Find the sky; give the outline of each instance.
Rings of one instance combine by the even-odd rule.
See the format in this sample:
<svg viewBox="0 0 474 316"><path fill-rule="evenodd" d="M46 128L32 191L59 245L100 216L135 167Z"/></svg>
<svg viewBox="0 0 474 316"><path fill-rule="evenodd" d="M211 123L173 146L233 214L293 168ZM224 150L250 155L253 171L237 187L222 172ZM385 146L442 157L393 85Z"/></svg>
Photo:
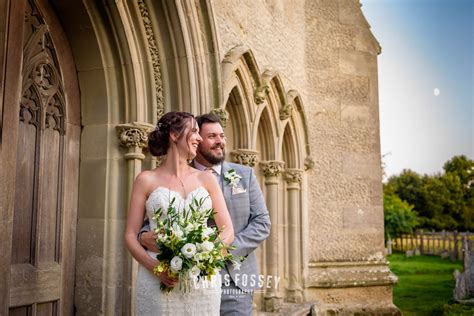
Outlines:
<svg viewBox="0 0 474 316"><path fill-rule="evenodd" d="M464 154L473 160L474 154L473 133L474 113L473 84L474 0L361 0L363 12L375 36L382 48L378 60L381 148L386 176L398 174L404 169L410 169L422 174L433 174L442 171L443 164L453 156Z"/></svg>

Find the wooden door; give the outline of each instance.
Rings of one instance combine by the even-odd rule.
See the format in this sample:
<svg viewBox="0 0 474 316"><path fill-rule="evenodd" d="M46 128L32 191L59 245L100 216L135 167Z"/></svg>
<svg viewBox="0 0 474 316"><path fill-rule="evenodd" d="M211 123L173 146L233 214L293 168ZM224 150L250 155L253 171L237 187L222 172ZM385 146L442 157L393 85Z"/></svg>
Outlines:
<svg viewBox="0 0 474 316"><path fill-rule="evenodd" d="M23 19L22 34L9 34L9 36L22 36L21 47L8 46L5 51L16 50L22 55L21 68L17 72L21 86L21 93L17 99L17 104L3 104L3 111L16 111L17 125L13 135L16 139L16 147L7 150L15 150L14 173L14 188L10 188L12 199L12 227L10 233L11 254L8 288L8 314L13 315L73 315L74 268L75 252L75 235L77 204L80 124L78 90L74 64L60 25L47 1L37 0L11 0L12 8L14 1L23 1L22 13L10 11L10 21L14 13ZM15 74L9 73L7 77L13 78ZM4 134L13 132L5 130Z"/></svg>

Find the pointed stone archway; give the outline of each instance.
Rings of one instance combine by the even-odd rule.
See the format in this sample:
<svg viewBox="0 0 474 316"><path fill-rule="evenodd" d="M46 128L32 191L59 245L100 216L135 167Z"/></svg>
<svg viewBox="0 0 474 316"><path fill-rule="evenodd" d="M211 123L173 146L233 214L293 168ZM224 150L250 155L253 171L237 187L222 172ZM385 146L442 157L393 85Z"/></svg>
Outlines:
<svg viewBox="0 0 474 316"><path fill-rule="evenodd" d="M307 229L304 225L307 214L307 204L299 201L306 199L305 161L310 161L307 136L307 125L301 99L296 91L285 91L283 83L277 72L267 70L261 74L252 52L244 47L237 47L226 54L222 64L222 75L224 96L223 107L213 110L219 113L225 113L227 120L225 131L228 138L229 159L254 167L266 199L272 222L272 230L270 236L260 248L256 250L259 260L261 273L281 278L279 287L257 292L255 298L258 308L274 312L279 309L283 301L300 302L304 299L304 276L305 270L304 239Z"/></svg>
<svg viewBox="0 0 474 316"><path fill-rule="evenodd" d="M197 9L190 2L160 2L144 0L135 1L99 2L93 0L75 1L50 0L61 20L75 59L81 94L82 113L81 156L79 192L75 296L76 314L81 315L95 313L130 315L133 309L133 263L123 244L123 232L127 214L129 193L135 176L143 169L154 167L158 163L146 155L147 134L164 112L172 110L181 110L201 113L217 102L219 89L213 87L218 81L217 64L212 16L208 3L196 3ZM201 46L204 41L210 45Z"/></svg>

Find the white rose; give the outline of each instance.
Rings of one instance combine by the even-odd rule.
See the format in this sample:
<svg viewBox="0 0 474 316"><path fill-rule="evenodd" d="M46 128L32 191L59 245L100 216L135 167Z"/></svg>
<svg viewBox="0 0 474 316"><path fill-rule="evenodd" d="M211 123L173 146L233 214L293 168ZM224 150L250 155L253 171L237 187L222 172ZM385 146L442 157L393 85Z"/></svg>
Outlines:
<svg viewBox="0 0 474 316"><path fill-rule="evenodd" d="M189 272L189 276L192 277L197 277L199 276L201 271L197 266L193 266Z"/></svg>
<svg viewBox="0 0 474 316"><path fill-rule="evenodd" d="M181 249L181 251L185 257L189 259L189 258L193 257L196 252L196 247L195 245L191 243L186 243Z"/></svg>
<svg viewBox="0 0 474 316"><path fill-rule="evenodd" d="M175 273L181 270L182 269L182 265L183 261L179 256L174 256L176 257L173 257L170 263L170 269Z"/></svg>
<svg viewBox="0 0 474 316"><path fill-rule="evenodd" d="M205 251L209 252L213 250L214 248L214 243L213 243L209 241L204 241L201 245L202 249Z"/></svg>

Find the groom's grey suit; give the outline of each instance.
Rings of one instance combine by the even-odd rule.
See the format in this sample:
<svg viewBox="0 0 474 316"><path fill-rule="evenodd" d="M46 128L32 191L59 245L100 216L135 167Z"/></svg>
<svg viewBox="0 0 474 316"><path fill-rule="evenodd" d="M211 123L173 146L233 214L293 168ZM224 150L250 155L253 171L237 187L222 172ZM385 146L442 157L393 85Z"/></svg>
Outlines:
<svg viewBox="0 0 474 316"><path fill-rule="evenodd" d="M242 289L250 289L255 287L242 285L242 282L236 281L235 273L246 274L250 277L252 274L259 276L258 267L254 250L269 236L271 223L269 215L263 195L252 168L233 163L223 162L222 166L221 181L222 190L233 224L235 235L235 239L232 245L237 248L231 252L235 255L246 257L239 270L235 271L230 264L228 267L229 273L238 287ZM241 193L237 192L233 194L232 186L224 181L224 174L230 169L234 169L238 175L242 177L239 183L245 191Z"/></svg>
<svg viewBox="0 0 474 316"><path fill-rule="evenodd" d="M231 244L237 248L231 251L234 255L245 257L239 270L234 269L232 264L227 264L225 271L222 271L223 281L223 292L221 304L221 315L250 315L252 312L252 293L244 293L256 289L259 276L258 266L254 250L267 238L270 232L271 223L265 200L252 168L238 164L223 161L221 172L219 176L219 182L232 220L235 236L234 242ZM239 184L239 190L233 190L232 185L227 183L224 176L229 169L234 169L241 178ZM252 278L258 280L253 285L251 282Z"/></svg>

